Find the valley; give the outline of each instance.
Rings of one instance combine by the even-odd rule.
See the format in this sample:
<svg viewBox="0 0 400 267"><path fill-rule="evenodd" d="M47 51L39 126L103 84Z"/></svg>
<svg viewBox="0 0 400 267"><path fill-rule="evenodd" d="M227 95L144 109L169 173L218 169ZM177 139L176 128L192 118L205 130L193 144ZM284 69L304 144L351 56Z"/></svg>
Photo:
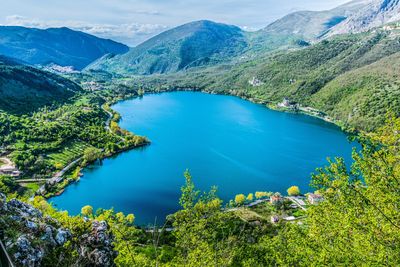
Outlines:
<svg viewBox="0 0 400 267"><path fill-rule="evenodd" d="M316 11L296 11L253 31L237 26L205 19L192 21L166 30L133 47L87 33L92 30L100 36L113 28L110 24L80 27L82 31L62 27L46 29L20 26L0 26L0 261L12 266L123 266L399 266L399 196L400 62L399 0L354 0L331 9ZM160 18L165 14L153 13Z"/></svg>

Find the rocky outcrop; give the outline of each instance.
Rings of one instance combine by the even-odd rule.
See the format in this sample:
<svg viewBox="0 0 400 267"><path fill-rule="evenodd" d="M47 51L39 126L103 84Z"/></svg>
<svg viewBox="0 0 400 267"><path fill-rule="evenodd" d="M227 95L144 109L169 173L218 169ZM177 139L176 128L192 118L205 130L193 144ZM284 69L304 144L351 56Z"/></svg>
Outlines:
<svg viewBox="0 0 400 267"><path fill-rule="evenodd" d="M81 244L79 250L80 257L85 261L81 264L92 266L114 266L114 260L117 254L113 249L113 236L109 233L108 224L104 221L93 221L91 233L82 236Z"/></svg>
<svg viewBox="0 0 400 267"><path fill-rule="evenodd" d="M44 214L33 206L16 199L7 201L5 195L0 193L0 229L4 234L4 243L10 255L16 266L27 266L31 267L42 266L48 266L55 262L61 262L67 266L114 266L114 260L118 254L114 250L113 243L114 239L109 227L105 221L84 221L82 218L82 224L79 230L72 231L63 227L60 222L53 218ZM72 254L72 250L76 250Z"/></svg>
<svg viewBox="0 0 400 267"><path fill-rule="evenodd" d="M49 252L58 247L62 247L71 237L70 231L61 227L57 221L47 216L43 216L42 212L30 205L16 199L13 199L7 202L5 195L0 193L0 228L5 234L5 238L4 242L12 258L17 266L40 266L43 259Z"/></svg>

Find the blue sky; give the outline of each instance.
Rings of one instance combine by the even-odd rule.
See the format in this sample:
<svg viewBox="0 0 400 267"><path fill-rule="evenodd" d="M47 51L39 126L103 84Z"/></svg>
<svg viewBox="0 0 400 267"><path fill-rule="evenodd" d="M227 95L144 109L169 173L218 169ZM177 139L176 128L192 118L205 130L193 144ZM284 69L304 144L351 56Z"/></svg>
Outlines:
<svg viewBox="0 0 400 267"><path fill-rule="evenodd" d="M236 25L248 30L256 30L291 12L301 10L323 10L332 8L349 1L347 0L16 0L8 1L4 0L0 9L0 25L14 25L44 28L65 26L84 31L102 37L109 38L126 43L133 46L162 31L190 21L205 19Z"/></svg>

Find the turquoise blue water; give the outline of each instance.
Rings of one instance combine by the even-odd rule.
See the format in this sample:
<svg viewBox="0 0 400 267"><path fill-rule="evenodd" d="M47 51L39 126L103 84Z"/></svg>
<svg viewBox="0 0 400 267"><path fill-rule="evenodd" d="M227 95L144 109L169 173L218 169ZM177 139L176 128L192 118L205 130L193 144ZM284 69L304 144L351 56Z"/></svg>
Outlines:
<svg viewBox="0 0 400 267"><path fill-rule="evenodd" d="M248 193L258 191L277 191L285 193L287 188L297 184L303 192L309 191L310 174L317 168L327 164L326 157L344 156L346 160L350 161L352 145L347 141L347 137L338 127L315 118L304 115L277 112L235 97L214 95L191 92L176 92L143 96L145 97L117 103L113 108L122 115L121 127L138 134L147 136L152 142L150 146L121 154L113 158L104 160L103 165L88 168L79 182L68 187L64 194L51 200L58 208L77 214L83 205L91 205L95 208L113 208L117 211L135 214L137 224L153 224L156 217L159 222L179 208L180 187L184 184L183 171L189 169L198 188L204 191L215 185L219 187L219 196L226 201L233 198L238 193Z"/></svg>

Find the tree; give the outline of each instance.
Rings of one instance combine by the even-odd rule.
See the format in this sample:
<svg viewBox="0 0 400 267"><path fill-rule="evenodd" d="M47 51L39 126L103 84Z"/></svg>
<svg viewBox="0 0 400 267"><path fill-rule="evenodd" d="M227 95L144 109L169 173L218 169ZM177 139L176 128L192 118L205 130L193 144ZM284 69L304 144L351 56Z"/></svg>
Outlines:
<svg viewBox="0 0 400 267"><path fill-rule="evenodd" d="M193 183L191 174L190 174L189 170L186 170L184 174L185 179L186 183L185 184L181 189L182 194L180 199L179 202L181 206L185 209L189 209L193 208L199 196L200 192L196 190L195 189L194 183Z"/></svg>
<svg viewBox="0 0 400 267"><path fill-rule="evenodd" d="M300 195L300 190L298 186L290 186L292 187L288 188L287 192L289 196L296 196Z"/></svg>
<svg viewBox="0 0 400 267"><path fill-rule="evenodd" d="M86 217L91 217L93 214L93 207L89 205L85 205L87 206L82 207L81 212L82 215Z"/></svg>
<svg viewBox="0 0 400 267"><path fill-rule="evenodd" d="M235 202L237 205L241 205L245 202L246 198L247 197L243 194L239 194L235 196Z"/></svg>
<svg viewBox="0 0 400 267"><path fill-rule="evenodd" d="M84 150L83 160L84 164L87 164L92 163L101 158L102 156L102 154L100 150L96 148L92 147L89 147Z"/></svg>
<svg viewBox="0 0 400 267"><path fill-rule="evenodd" d="M256 198L259 199L271 196L273 194L270 192L256 192L255 195Z"/></svg>
<svg viewBox="0 0 400 267"><path fill-rule="evenodd" d="M253 193L249 193L251 194L248 194L247 198L245 199L250 202L253 201L254 197Z"/></svg>
<svg viewBox="0 0 400 267"><path fill-rule="evenodd" d="M63 164L59 162L56 162L54 165L54 167L58 170L64 169L63 168Z"/></svg>
<svg viewBox="0 0 400 267"><path fill-rule="evenodd" d="M399 146L400 118L393 118L382 128L374 134L362 135L357 139L362 147L361 151L353 150L353 157L354 162L351 167L347 166L342 158L331 159L328 167L318 169L316 174L312 178L312 186L323 196L324 200L320 205L312 206L307 209L306 227L302 227L295 224L289 224L272 239L265 240L265 245L270 246L272 251L281 251L275 254L276 265L290 266L309 265L321 266L326 265L339 265L343 264L357 266L400 266L400 215L398 205L400 201L400 151ZM312 262L307 260L312 258Z"/></svg>
<svg viewBox="0 0 400 267"><path fill-rule="evenodd" d="M6 194L8 194L15 191L18 187L18 185L12 177L8 176L0 175L0 192L2 192Z"/></svg>

